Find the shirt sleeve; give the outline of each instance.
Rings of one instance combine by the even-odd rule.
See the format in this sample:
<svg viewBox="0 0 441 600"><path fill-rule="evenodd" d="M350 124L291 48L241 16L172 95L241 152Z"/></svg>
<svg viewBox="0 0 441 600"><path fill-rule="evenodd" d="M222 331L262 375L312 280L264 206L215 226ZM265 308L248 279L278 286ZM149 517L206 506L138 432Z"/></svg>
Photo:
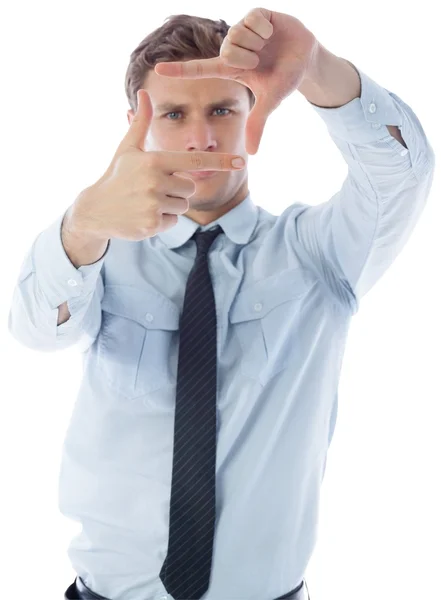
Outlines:
<svg viewBox="0 0 441 600"><path fill-rule="evenodd" d="M380 86L353 65L359 74L361 82L361 96L338 108L323 108L309 103L323 120L331 137L348 165L348 174L340 190L326 202L313 206L301 204L300 209L292 212L296 245L333 295L357 312L360 299L381 277L405 245L417 223L430 193L435 167L434 153L420 122L410 107L395 94ZM387 125L397 125L408 148L406 148L390 134Z"/></svg>
<svg viewBox="0 0 441 600"><path fill-rule="evenodd" d="M13 294L8 322L9 330L15 339L28 348L43 351L54 351L78 344L81 350L85 351L93 342L97 335L101 324L101 305L104 289L101 271L111 243L110 240L104 255L95 263L77 268L71 262L65 251L61 237L61 229L65 211L52 225L38 235L22 264ZM58 306L66 302L71 316L65 323L57 325L58 315Z"/></svg>

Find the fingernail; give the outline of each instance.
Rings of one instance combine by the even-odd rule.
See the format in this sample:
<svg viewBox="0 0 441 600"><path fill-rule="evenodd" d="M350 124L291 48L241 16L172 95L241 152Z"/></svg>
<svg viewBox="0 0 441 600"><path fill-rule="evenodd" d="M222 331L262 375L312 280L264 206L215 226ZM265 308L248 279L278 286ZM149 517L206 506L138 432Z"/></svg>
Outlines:
<svg viewBox="0 0 441 600"><path fill-rule="evenodd" d="M245 165L245 161L241 158L234 158L232 161L232 166L237 167L242 167Z"/></svg>

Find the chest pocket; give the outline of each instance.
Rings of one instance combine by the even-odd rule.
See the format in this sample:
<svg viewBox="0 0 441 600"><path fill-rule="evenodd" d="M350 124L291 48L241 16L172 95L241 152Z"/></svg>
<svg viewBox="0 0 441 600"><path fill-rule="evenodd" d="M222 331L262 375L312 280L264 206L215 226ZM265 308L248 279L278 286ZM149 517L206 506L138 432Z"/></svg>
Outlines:
<svg viewBox="0 0 441 600"><path fill-rule="evenodd" d="M172 352L174 336L178 335L179 325L179 310L173 302L158 292L146 290L131 286L121 285L110 285L105 287L102 303L102 324L97 340L97 365L106 378L110 386L117 392L130 399L152 392L172 383L173 377L172 373L173 369Z"/></svg>
<svg viewBox="0 0 441 600"><path fill-rule="evenodd" d="M307 294L313 284L301 269L297 268L284 271L252 284L238 294L230 310L229 320L233 327L233 335L236 335L242 352L239 358L239 367L243 374L258 381L263 385L276 374L281 372L302 351L299 333L302 321L305 317L303 309Z"/></svg>

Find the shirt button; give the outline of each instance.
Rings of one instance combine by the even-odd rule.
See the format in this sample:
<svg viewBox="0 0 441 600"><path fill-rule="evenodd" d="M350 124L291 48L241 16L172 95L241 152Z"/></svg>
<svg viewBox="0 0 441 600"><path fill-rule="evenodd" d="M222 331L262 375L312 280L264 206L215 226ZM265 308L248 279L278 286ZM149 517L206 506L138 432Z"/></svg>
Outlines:
<svg viewBox="0 0 441 600"><path fill-rule="evenodd" d="M262 304L260 303L256 303L254 306L255 311L260 311L262 308Z"/></svg>
<svg viewBox="0 0 441 600"><path fill-rule="evenodd" d="M373 123L372 126L374 129L379 129L381 126L381 124L379 123Z"/></svg>
<svg viewBox="0 0 441 600"><path fill-rule="evenodd" d="M73 279L69 279L68 282L69 285L72 286L77 286L77 281Z"/></svg>
<svg viewBox="0 0 441 600"><path fill-rule="evenodd" d="M375 103L371 103L369 106L369 112L373 114L374 113L376 112L377 108Z"/></svg>
<svg viewBox="0 0 441 600"><path fill-rule="evenodd" d="M405 149L400 152L401 156L405 156L409 151L408 149Z"/></svg>
<svg viewBox="0 0 441 600"><path fill-rule="evenodd" d="M148 312L145 316L146 320L149 322L153 321L153 315L149 313ZM163 598L160 600L166 600L166 596L165 599Z"/></svg>

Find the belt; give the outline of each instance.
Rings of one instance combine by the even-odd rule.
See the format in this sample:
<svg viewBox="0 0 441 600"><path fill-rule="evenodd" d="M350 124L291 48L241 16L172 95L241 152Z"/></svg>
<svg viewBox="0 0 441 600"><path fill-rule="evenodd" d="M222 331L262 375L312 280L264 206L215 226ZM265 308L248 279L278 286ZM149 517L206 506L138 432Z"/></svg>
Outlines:
<svg viewBox="0 0 441 600"><path fill-rule="evenodd" d="M305 579L297 587L286 594L275 599L276 600L310 600L308 588Z"/></svg>
<svg viewBox="0 0 441 600"><path fill-rule="evenodd" d="M64 600L110 600L90 590L84 583L79 575L74 582L69 587L66 591L64 596ZM309 594L305 579L301 584L286 594L278 597L274 600L310 600Z"/></svg>

